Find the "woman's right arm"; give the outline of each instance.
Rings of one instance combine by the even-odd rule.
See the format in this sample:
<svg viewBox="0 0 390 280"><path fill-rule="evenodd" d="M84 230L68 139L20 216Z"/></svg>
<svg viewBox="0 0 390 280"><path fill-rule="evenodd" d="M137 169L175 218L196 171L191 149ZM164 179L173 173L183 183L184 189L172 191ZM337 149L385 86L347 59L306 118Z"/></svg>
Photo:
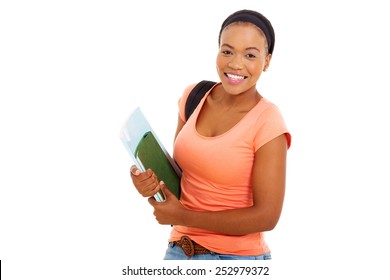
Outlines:
<svg viewBox="0 0 390 280"><path fill-rule="evenodd" d="M157 177L151 169L149 169L145 172L141 172L134 164L130 169L130 174L134 185L140 194L145 197L150 197L157 193L160 189L159 181ZM178 120L177 127L175 135L175 140L185 123L178 115Z"/></svg>

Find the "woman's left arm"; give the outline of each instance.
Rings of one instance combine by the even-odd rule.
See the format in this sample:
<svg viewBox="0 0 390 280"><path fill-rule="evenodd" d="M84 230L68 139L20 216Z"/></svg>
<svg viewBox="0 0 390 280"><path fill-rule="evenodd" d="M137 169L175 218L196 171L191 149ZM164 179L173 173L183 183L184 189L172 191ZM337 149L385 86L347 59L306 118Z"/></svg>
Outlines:
<svg viewBox="0 0 390 280"><path fill-rule="evenodd" d="M155 209L154 213L157 219L160 224L167 224L180 225L204 229L232 235L239 235L272 230L276 225L279 219L282 209L285 190L286 167L287 141L284 133L264 145L256 151L252 177L253 193L253 206L245 208L219 211L213 212L199 212L186 209L174 195L170 194L168 189L162 185L162 190L166 193L167 199L163 202L156 202L152 197L148 200Z"/></svg>

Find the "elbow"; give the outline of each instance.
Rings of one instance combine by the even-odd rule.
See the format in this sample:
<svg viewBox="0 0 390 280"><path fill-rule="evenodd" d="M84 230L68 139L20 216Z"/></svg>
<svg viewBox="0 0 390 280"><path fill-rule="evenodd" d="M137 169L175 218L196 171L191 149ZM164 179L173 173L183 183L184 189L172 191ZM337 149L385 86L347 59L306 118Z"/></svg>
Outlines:
<svg viewBox="0 0 390 280"><path fill-rule="evenodd" d="M274 223L270 223L265 227L264 231L271 231L276 227L277 223L278 222L272 222Z"/></svg>
<svg viewBox="0 0 390 280"><path fill-rule="evenodd" d="M267 220L263 219L265 220L260 220L254 223L252 223L252 226L245 229L241 229L238 231L233 231L235 232L230 234L235 234L239 235L244 234L249 234L263 232L271 231L276 227L277 223L277 221Z"/></svg>
<svg viewBox="0 0 390 280"><path fill-rule="evenodd" d="M271 231L276 227L277 223L278 222L269 222L271 223L267 223L263 224L261 232Z"/></svg>
<svg viewBox="0 0 390 280"><path fill-rule="evenodd" d="M261 223L259 224L260 232L271 231L275 228L278 223L279 219L279 216L275 217L270 217L263 219Z"/></svg>

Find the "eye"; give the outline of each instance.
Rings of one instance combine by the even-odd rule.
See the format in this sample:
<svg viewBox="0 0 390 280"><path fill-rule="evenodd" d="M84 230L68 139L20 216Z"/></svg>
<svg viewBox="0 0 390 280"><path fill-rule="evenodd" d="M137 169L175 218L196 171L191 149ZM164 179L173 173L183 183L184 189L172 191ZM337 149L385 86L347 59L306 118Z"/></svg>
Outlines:
<svg viewBox="0 0 390 280"><path fill-rule="evenodd" d="M233 53L229 50L222 50L221 53L225 55L229 55Z"/></svg>
<svg viewBox="0 0 390 280"><path fill-rule="evenodd" d="M254 59L257 57L253 54L246 54L246 57L250 59Z"/></svg>

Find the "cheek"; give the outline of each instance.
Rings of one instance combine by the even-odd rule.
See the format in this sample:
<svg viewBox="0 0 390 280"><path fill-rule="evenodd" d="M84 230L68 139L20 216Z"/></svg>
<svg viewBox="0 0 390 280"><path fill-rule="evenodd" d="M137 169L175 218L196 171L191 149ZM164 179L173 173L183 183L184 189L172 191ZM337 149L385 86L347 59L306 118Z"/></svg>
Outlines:
<svg viewBox="0 0 390 280"><path fill-rule="evenodd" d="M218 54L216 61L216 63L217 69L221 69L225 67L226 63L226 59L219 55Z"/></svg>
<svg viewBox="0 0 390 280"><path fill-rule="evenodd" d="M220 77L222 77L224 75L224 71L228 62L225 60L227 59L218 55L216 59L216 69Z"/></svg>
<svg viewBox="0 0 390 280"><path fill-rule="evenodd" d="M246 65L247 69L247 71L251 73L252 76L260 76L262 72L264 66L263 64L255 63L251 63Z"/></svg>

